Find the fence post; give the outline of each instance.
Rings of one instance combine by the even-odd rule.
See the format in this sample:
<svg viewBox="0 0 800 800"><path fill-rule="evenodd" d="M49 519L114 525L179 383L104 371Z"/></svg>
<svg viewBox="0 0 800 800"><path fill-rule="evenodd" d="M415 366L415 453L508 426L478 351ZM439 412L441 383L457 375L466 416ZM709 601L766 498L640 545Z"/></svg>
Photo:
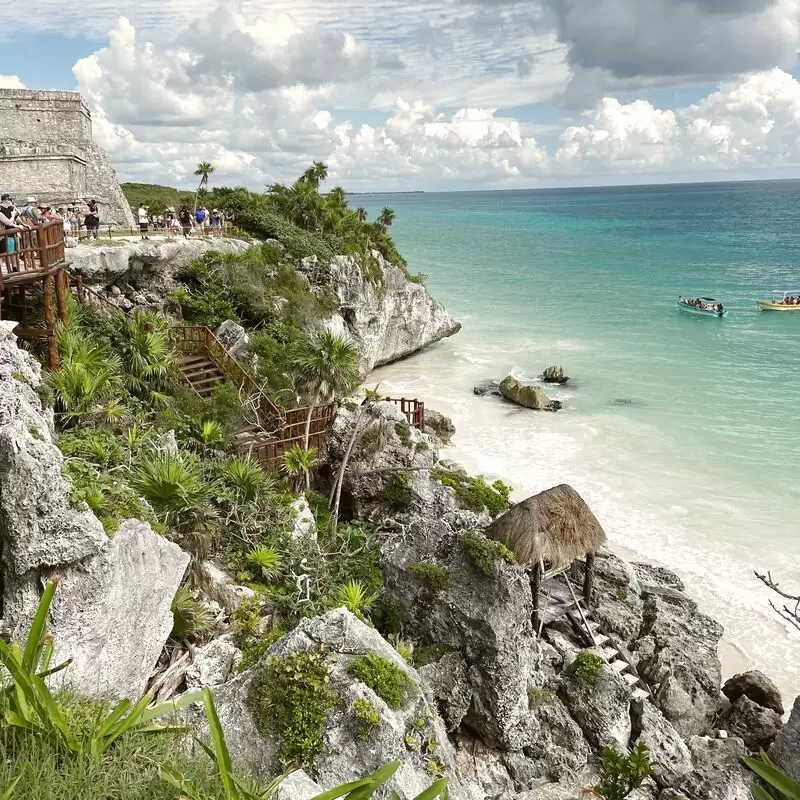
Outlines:
<svg viewBox="0 0 800 800"><path fill-rule="evenodd" d="M43 286L43 304L44 316L48 346L48 352L50 367L54 371L59 368L59 360L57 344L55 334L55 320L53 308L53 275L48 275L44 277Z"/></svg>

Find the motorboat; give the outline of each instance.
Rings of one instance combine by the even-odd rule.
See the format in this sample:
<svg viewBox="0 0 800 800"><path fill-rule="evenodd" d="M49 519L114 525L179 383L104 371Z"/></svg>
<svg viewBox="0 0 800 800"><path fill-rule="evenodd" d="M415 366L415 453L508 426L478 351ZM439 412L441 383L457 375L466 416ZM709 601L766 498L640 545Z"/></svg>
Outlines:
<svg viewBox="0 0 800 800"><path fill-rule="evenodd" d="M778 290L772 292L770 298L766 299L760 299L756 301L760 310L767 310L783 312L800 312L800 289L798 290L786 291Z"/></svg>
<svg viewBox="0 0 800 800"><path fill-rule="evenodd" d="M728 312L724 308L722 303L713 298L709 297L689 298L682 296L678 298L677 304L678 308L685 312L701 316L718 317L718 318L726 316Z"/></svg>

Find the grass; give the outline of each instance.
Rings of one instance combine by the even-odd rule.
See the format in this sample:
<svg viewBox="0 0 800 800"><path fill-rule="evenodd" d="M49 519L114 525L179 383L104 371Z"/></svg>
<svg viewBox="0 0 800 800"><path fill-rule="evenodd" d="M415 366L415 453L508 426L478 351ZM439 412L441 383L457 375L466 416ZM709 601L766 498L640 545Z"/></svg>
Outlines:
<svg viewBox="0 0 800 800"><path fill-rule="evenodd" d="M378 497L379 501L387 506L393 511L403 511L408 509L411 505L412 501L412 497L410 475L407 471L399 471L393 475L381 491Z"/></svg>
<svg viewBox="0 0 800 800"><path fill-rule="evenodd" d="M368 653L356 659L350 666L350 673L369 687L393 710L401 708L405 703L414 685L407 673L393 662L375 653Z"/></svg>

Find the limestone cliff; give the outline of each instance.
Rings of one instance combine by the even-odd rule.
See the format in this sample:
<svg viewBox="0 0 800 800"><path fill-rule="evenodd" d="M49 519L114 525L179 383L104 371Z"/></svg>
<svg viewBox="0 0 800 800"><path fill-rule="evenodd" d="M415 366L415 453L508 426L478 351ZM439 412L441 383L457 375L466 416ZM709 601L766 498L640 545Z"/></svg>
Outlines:
<svg viewBox="0 0 800 800"><path fill-rule="evenodd" d="M72 507L70 482L62 475L63 456L53 442L52 415L43 410L36 390L41 381L39 364L19 347L5 325L0 331L0 567L2 629L16 635L23 634L36 610L43 583L58 575L60 583L51 611L49 630L56 639L55 664L72 657L72 665L58 677L86 694L140 697L172 627L171 603L190 559L179 547L154 532L149 525L136 521L124 521L111 539L91 510Z"/></svg>

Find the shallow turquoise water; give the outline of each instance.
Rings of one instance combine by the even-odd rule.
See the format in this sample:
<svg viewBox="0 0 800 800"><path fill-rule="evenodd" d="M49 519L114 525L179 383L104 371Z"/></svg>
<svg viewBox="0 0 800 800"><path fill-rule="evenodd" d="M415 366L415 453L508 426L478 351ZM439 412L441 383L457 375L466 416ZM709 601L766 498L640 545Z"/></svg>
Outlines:
<svg viewBox="0 0 800 800"><path fill-rule="evenodd" d="M393 233L412 270L428 273L430 290L465 325L462 333L422 355L377 373L383 382L447 408L456 417L458 448L479 470L511 479L524 493L569 480L588 497L610 535L619 545L678 568L709 610L722 616L729 633L750 659L762 663L759 640L768 630L783 638L772 649L778 659L800 655L800 649L767 612L766 599L750 569L771 568L791 582L800 580L800 537L797 523L800 506L800 316L757 311L754 299L773 289L800 289L800 181L655 187L370 196L353 198L373 213L388 204L397 212ZM567 403L558 415L533 415L471 394L472 385L483 378L502 378L511 370L533 378L550 363L562 364L575 383L554 393ZM675 309L677 294L714 296L724 302L730 316L722 320L693 317Z"/></svg>

